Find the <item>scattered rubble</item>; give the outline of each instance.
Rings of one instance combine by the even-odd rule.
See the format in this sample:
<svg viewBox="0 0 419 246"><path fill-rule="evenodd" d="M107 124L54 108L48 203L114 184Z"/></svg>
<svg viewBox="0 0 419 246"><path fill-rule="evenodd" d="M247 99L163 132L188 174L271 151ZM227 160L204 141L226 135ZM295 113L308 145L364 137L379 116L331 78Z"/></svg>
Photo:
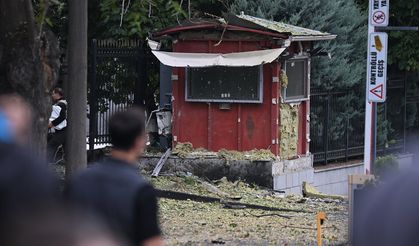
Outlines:
<svg viewBox="0 0 419 246"><path fill-rule="evenodd" d="M164 176L151 180L156 189L169 190L198 195L224 199L227 193L230 197L242 198L237 201L241 204L251 204L282 209L294 210L299 212L276 212L235 206L231 207L218 203L199 202L187 200L160 199L160 209L161 221L167 245L212 245L211 241L218 241L223 242L227 245L316 245L316 222L315 217L317 212L324 211L328 218L325 222L323 228L324 245L344 245L347 240L347 225L348 221L347 202L334 199L308 198L293 195L283 198L276 192L258 187L239 181L233 183L224 178L213 182L205 181L193 176L171 176ZM209 189L205 183L215 186L217 190Z"/></svg>
<svg viewBox="0 0 419 246"><path fill-rule="evenodd" d="M176 155L181 158L190 158L209 157L220 158L224 159L228 161L238 161L242 160L255 161L268 161L275 160L276 156L269 150L264 149L247 151L242 152L223 149L217 152L212 152L207 150L203 148L199 148L195 149L191 143L188 142L184 143L178 143L174 149L173 148L172 154Z"/></svg>
<svg viewBox="0 0 419 246"><path fill-rule="evenodd" d="M213 181L203 180L190 174L179 173L178 175L164 175L154 178L147 176L156 189L161 190L183 193L212 198L207 200L220 201L222 202L201 202L190 200L178 200L163 198L159 198L160 221L166 245L215 245L219 244L259 246L272 245L316 245L316 213L322 211L326 213L327 218L322 227L324 245L347 245L348 231L348 206L346 201L329 198L315 198L292 195L284 197L282 193L262 188L240 181L230 182L225 178ZM62 179L64 178L64 166L52 166ZM276 211L261 209L265 207L278 209Z"/></svg>
<svg viewBox="0 0 419 246"><path fill-rule="evenodd" d="M318 191L311 185L307 182L303 182L303 195L307 197L314 198L328 199L345 200L346 198L346 197L338 195L336 195L324 194Z"/></svg>

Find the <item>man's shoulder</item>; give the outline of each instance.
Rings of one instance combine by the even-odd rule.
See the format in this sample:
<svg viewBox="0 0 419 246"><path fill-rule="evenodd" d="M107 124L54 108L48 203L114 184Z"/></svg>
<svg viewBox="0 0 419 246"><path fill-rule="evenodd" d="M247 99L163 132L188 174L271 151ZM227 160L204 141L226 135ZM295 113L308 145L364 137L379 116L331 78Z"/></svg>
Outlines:
<svg viewBox="0 0 419 246"><path fill-rule="evenodd" d="M126 167L120 164L116 165L110 160L104 160L90 164L89 164L88 168L78 172L72 179L72 182L91 182L100 179L100 181L114 182L123 183L127 185L135 185L146 186L150 184L147 181L137 173L135 169L131 167Z"/></svg>
<svg viewBox="0 0 419 246"><path fill-rule="evenodd" d="M55 195L57 183L58 181L52 172L47 168L46 164L35 156L28 150L22 147L12 144L8 144L0 143L0 180L2 181L2 185L11 185L17 187L8 187L9 191L22 188L26 194L51 195ZM13 194L16 196L23 195L21 194Z"/></svg>
<svg viewBox="0 0 419 246"><path fill-rule="evenodd" d="M71 179L71 181L74 181L83 180L92 176L98 175L99 174L103 172L101 172L102 166L101 168L100 162L94 162L96 163L92 163L88 164L87 168L86 168L75 173Z"/></svg>
<svg viewBox="0 0 419 246"><path fill-rule="evenodd" d="M63 108L67 107L67 102L65 100L62 100L58 101L55 105L60 107Z"/></svg>
<svg viewBox="0 0 419 246"><path fill-rule="evenodd" d="M36 168L40 167L44 168L44 164L39 158L35 156L27 149L18 145L9 143L0 143L0 158L2 163L5 164L12 164L16 166L27 166ZM6 161L11 161L12 160L14 160L10 163Z"/></svg>

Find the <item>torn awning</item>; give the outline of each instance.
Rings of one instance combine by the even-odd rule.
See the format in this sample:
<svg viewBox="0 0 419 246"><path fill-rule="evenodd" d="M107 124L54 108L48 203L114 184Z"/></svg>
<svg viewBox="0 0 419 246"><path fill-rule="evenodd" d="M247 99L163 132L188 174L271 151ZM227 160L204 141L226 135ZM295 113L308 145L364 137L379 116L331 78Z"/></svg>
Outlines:
<svg viewBox="0 0 419 246"><path fill-rule="evenodd" d="M226 54L214 53L183 53L169 52L157 51L153 50L152 52L158 59L162 64L173 67L201 67L220 66L239 67L243 67L255 66L267 63L270 63L277 59L286 48L279 48L277 49L272 49L256 51L246 52L230 53Z"/></svg>

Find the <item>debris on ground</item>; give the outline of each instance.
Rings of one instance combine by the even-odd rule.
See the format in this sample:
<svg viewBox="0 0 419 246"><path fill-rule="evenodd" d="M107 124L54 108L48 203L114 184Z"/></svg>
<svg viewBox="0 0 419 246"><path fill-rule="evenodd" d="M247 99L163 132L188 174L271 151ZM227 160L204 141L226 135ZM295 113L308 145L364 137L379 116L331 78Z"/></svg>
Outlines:
<svg viewBox="0 0 419 246"><path fill-rule="evenodd" d="M194 150L192 143L187 142L185 143L179 143L175 145L177 146L173 149L172 154L176 155L181 158L186 158L189 154L193 152Z"/></svg>
<svg viewBox="0 0 419 246"><path fill-rule="evenodd" d="M316 214L321 211L327 213L327 219L322 227L324 245L347 245L348 237L348 206L346 201L333 199L314 198L291 195L284 197L275 191L264 189L241 181L229 182L226 177L215 181L204 180L192 175L178 174L159 176L155 178L147 177L157 190L171 191L171 193L184 193L206 198L215 202L201 202L190 199L180 200L159 198L160 220L166 245L201 245L208 246L217 244L258 246L273 245L316 245ZM66 174L63 166L56 165L51 167L63 179ZM240 201L230 201L235 198Z"/></svg>
<svg viewBox="0 0 419 246"><path fill-rule="evenodd" d="M154 169L152 173L152 177L157 177L159 174L163 166L167 160L168 158L171 154L171 150L170 147L160 159Z"/></svg>
<svg viewBox="0 0 419 246"><path fill-rule="evenodd" d="M313 186L306 182L303 182L303 195L306 197L314 198L329 199L345 200L346 198L346 197L338 195L336 195L324 194L316 190Z"/></svg>
<svg viewBox="0 0 419 246"><path fill-rule="evenodd" d="M231 151L223 149L218 152L218 156L221 158L228 160L226 161L239 160L260 161L268 161L275 160L276 158L274 154L269 150L264 149L258 150L244 151L246 152L232 151Z"/></svg>
<svg viewBox="0 0 419 246"><path fill-rule="evenodd" d="M172 176L160 176L156 179L151 180L156 189L186 193L201 196L223 199L226 194L232 197L240 197L240 202L222 203L212 203L189 200L159 199L161 223L167 245L212 245L211 241L221 241L228 245L316 245L316 212L324 211L328 217L322 228L324 232L323 241L325 245L341 245L347 242L347 237L348 214L346 201L316 198L305 198L301 196L291 195L282 198L275 192L257 187L241 181L230 182L225 178L215 181L203 181L199 178L194 176L170 175ZM289 212L273 212L256 208L257 206L289 210ZM255 208L249 208L245 206L237 206L235 205L254 204ZM218 188L215 190L208 187L205 183Z"/></svg>
<svg viewBox="0 0 419 246"><path fill-rule="evenodd" d="M257 149L249 151L242 151L244 152L230 150L222 149L216 152L209 151L203 148L199 148L195 149L191 143L187 142L183 143L178 143L174 149L173 148L172 154L176 155L181 158L190 158L211 157L224 159L228 161L241 161L245 160L252 161L271 161L276 159L276 157L270 150L264 149Z"/></svg>
<svg viewBox="0 0 419 246"><path fill-rule="evenodd" d="M217 187L214 185L210 183L205 181L199 180L200 183L206 188L208 192L212 193L222 198L224 198L234 200L240 200L241 198L241 196L234 196L228 193L221 190Z"/></svg>

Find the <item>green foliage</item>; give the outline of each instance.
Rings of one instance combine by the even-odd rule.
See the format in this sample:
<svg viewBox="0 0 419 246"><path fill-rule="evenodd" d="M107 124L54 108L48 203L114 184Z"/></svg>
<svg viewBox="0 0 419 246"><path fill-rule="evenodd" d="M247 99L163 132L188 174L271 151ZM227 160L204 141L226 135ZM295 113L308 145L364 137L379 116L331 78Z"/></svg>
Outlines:
<svg viewBox="0 0 419 246"><path fill-rule="evenodd" d="M53 32L57 37L60 42L60 47L65 47L66 43L68 18L68 8L67 1L63 0L32 0L34 10L35 20L38 26L45 26Z"/></svg>
<svg viewBox="0 0 419 246"><path fill-rule="evenodd" d="M379 176L381 176L387 172L397 170L399 166L398 160L397 160L395 156L391 155L387 155L387 156L380 157L375 161L374 168L374 173Z"/></svg>
<svg viewBox="0 0 419 246"><path fill-rule="evenodd" d="M419 32L397 32L393 31L389 33L389 64L396 64L400 70L415 71L419 71ZM417 0L404 0L402 1L391 1L390 6L390 17L389 26L419 26L419 5ZM368 8L368 0L355 0L366 12Z"/></svg>
<svg viewBox="0 0 419 246"><path fill-rule="evenodd" d="M96 38L111 38L115 39L122 38L137 38L144 39L152 32L166 27L172 25L176 22L177 17L184 17L185 13L177 1L167 0L155 0L143 1L125 0L124 10L122 11L122 0L103 0L98 2L99 12L96 24L97 25ZM122 25L121 25L121 13L123 12ZM129 1L131 5L127 5Z"/></svg>
<svg viewBox="0 0 419 246"><path fill-rule="evenodd" d="M177 1L167 0L149 0L145 1L131 0L89 0L89 25L88 29L89 40L96 39L104 39L124 41L129 40L140 40L140 43L145 41L151 32L176 24L178 18L185 18L185 13ZM133 103L133 89L138 78L138 71L137 62L131 58L103 58L98 60L97 75L97 79L102 83L97 90L99 110L102 112L106 111L110 103L118 105L128 102L129 104ZM148 75L145 97L146 107L148 111L154 110L156 106L155 100L155 93L159 87L158 72L159 66L151 56L146 54L147 60L147 77ZM130 46L128 48L134 48Z"/></svg>
<svg viewBox="0 0 419 246"><path fill-rule="evenodd" d="M406 104L406 129L410 129L419 128L419 110L418 108L419 104L412 102ZM408 82L407 87L407 96L413 99L412 101L414 101L415 95L419 95L419 71L415 73L410 73L407 78Z"/></svg>
<svg viewBox="0 0 419 246"><path fill-rule="evenodd" d="M105 82L100 86L99 86L97 91L99 111L104 113L109 107L110 102L109 99L111 99L113 103L117 105L122 104L128 102L129 105L133 104L134 97L132 89L135 85L136 75L136 71L135 64L129 60L118 58L113 58L109 59L103 59L102 62L98 63L97 71L98 71L97 77L99 80Z"/></svg>
<svg viewBox="0 0 419 246"><path fill-rule="evenodd" d="M385 115L384 108L384 104L380 104L379 106L378 104L378 111L377 118L378 116L377 127L377 146L386 148L391 144L395 143L394 136L394 132L395 132L390 121L384 117Z"/></svg>
<svg viewBox="0 0 419 246"><path fill-rule="evenodd" d="M337 39L332 41L324 42L316 42L315 47L319 46L323 47L332 54L332 59L321 57L313 58L312 79L313 86L330 90L335 89L350 88L361 83L365 78L365 68L366 30L366 15L352 1L340 0L333 1L327 0L315 0L311 1L299 0L236 0L232 5L232 10L237 13L243 11L247 14L269 19L330 33L337 35Z"/></svg>
<svg viewBox="0 0 419 246"><path fill-rule="evenodd" d="M419 32L390 32L389 64L397 64L400 69L410 71L419 71ZM406 0L402 1L392 1L390 7L391 16L390 19L390 25L395 26L419 26L419 3L415 0Z"/></svg>
<svg viewBox="0 0 419 246"><path fill-rule="evenodd" d="M366 77L367 19L366 13L357 6L354 1L338 0L333 1L327 0L315 0L311 1L301 0L236 0L232 6L232 10L236 13L243 11L247 14L321 31L336 34L337 38L331 41L315 42L314 47L322 47L332 54L332 58L322 57L312 57L311 81L312 87L332 91L341 91L351 90L349 94L340 95L335 99L329 113L330 117L328 124L328 143L338 149L344 148L346 143L346 132L352 138L352 133L357 132L363 128L363 116L361 112L364 107L363 97L365 94L363 85ZM321 101L316 108L312 108L310 126L317 132L312 134L317 136L319 142L323 141L326 112L326 101Z"/></svg>
<svg viewBox="0 0 419 246"><path fill-rule="evenodd" d="M208 14L213 15L221 17L224 12L229 12L230 10L230 6L233 1L234 0L195 0L191 2L192 6L193 16L198 17L199 17L203 16L208 18L209 16L205 14Z"/></svg>

